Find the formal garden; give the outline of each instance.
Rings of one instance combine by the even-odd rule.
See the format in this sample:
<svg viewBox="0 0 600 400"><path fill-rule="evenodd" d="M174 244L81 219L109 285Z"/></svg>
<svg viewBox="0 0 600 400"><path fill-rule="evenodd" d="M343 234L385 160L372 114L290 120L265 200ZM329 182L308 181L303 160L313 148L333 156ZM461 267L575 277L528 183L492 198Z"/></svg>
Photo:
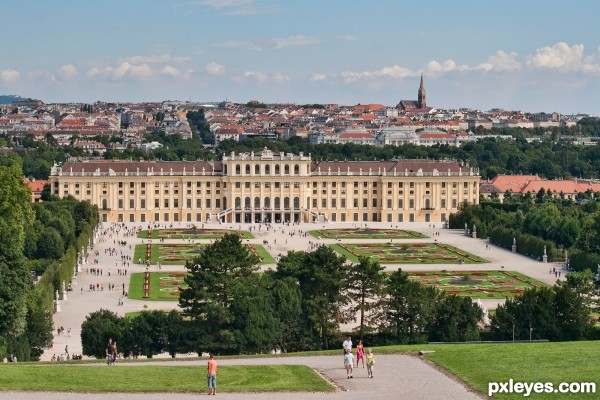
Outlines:
<svg viewBox="0 0 600 400"><path fill-rule="evenodd" d="M390 243L341 243L330 245L334 250L340 254L346 256L351 262L357 262L359 257L363 256L375 259L384 264L471 264L484 263L489 262L482 258L450 245L439 243Z"/></svg>
<svg viewBox="0 0 600 400"><path fill-rule="evenodd" d="M491 298L496 299L513 297L522 294L527 288L546 287L547 285L520 273L508 271L443 271L409 272L410 279L416 280L425 285L444 290L446 293L475 298Z"/></svg>
<svg viewBox="0 0 600 400"><path fill-rule="evenodd" d="M427 238L428 236L418 232L399 229L388 229L366 228L342 228L338 229L325 229L309 231L309 234L316 237L331 239L400 239L414 239Z"/></svg>
<svg viewBox="0 0 600 400"><path fill-rule="evenodd" d="M138 264L145 264L149 262L150 264L173 265L182 265L198 256L208 244L188 243L166 244L168 243L151 244L139 244L135 246L134 259ZM254 244L244 244L249 252L259 257L259 264L276 264L273 258L262 245Z"/></svg>
<svg viewBox="0 0 600 400"><path fill-rule="evenodd" d="M239 230L215 229L204 229L193 226L190 228L172 228L166 229L144 230L140 231L137 236L144 239L190 239L221 239L225 234L232 233L236 233L240 238L249 239L254 237L250 232Z"/></svg>
<svg viewBox="0 0 600 400"><path fill-rule="evenodd" d="M145 272L135 273L131 274L129 287L128 298L139 300L162 301L176 301L179 299L180 289L187 288L187 284L185 284L184 279L187 274L184 270L180 272L148 272L148 280L149 284L145 285Z"/></svg>

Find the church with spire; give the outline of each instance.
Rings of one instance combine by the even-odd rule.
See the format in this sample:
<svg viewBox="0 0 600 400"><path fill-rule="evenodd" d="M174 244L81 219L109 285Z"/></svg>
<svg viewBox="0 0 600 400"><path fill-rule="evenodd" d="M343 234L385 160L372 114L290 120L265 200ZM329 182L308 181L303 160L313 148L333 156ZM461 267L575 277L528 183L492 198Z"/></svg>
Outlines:
<svg viewBox="0 0 600 400"><path fill-rule="evenodd" d="M405 111L416 111L427 110L426 91L425 89L423 76L421 73L420 83L420 87L419 85L417 100L402 100L397 104L396 108Z"/></svg>

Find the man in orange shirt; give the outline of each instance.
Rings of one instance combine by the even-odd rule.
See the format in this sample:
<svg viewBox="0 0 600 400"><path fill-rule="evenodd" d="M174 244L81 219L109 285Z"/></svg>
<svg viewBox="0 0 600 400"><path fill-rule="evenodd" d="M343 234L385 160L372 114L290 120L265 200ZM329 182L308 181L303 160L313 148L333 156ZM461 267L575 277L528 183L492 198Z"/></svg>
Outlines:
<svg viewBox="0 0 600 400"><path fill-rule="evenodd" d="M211 395L216 395L216 381L217 363L215 359L214 358L213 354L210 354L207 368L208 386L208 394Z"/></svg>

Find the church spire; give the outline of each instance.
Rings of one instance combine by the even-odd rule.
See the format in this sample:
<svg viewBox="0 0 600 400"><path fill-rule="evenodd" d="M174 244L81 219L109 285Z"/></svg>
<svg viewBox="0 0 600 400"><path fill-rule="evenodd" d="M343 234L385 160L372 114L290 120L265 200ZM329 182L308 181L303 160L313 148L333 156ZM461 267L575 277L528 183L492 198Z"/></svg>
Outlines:
<svg viewBox="0 0 600 400"><path fill-rule="evenodd" d="M426 108L426 94L424 85L423 74L421 74L420 84L418 92L418 109L422 109Z"/></svg>

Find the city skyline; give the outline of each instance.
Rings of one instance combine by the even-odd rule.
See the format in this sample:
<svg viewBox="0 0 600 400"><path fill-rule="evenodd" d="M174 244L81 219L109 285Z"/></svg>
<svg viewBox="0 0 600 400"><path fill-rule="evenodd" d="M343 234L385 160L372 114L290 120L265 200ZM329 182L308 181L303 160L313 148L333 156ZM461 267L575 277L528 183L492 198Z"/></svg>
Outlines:
<svg viewBox="0 0 600 400"><path fill-rule="evenodd" d="M247 102L254 99L269 103L334 103L338 104L379 103L394 107L400 100L415 99L421 73L425 76L428 106L439 108L465 107L484 110L497 107L511 110L598 114L600 79L600 45L594 19L600 3L541 1L520 2L510 1L489 5L467 0L453 2L433 1L423 4L382 1L367 4L338 1L319 2L312 0L293 2L262 0L181 0L173 3L151 0L107 1L92 4L73 1L45 2L36 0L26 3L10 2L0 17L0 34L5 38L0 63L0 94L16 94L49 102L142 101L178 100Z"/></svg>

